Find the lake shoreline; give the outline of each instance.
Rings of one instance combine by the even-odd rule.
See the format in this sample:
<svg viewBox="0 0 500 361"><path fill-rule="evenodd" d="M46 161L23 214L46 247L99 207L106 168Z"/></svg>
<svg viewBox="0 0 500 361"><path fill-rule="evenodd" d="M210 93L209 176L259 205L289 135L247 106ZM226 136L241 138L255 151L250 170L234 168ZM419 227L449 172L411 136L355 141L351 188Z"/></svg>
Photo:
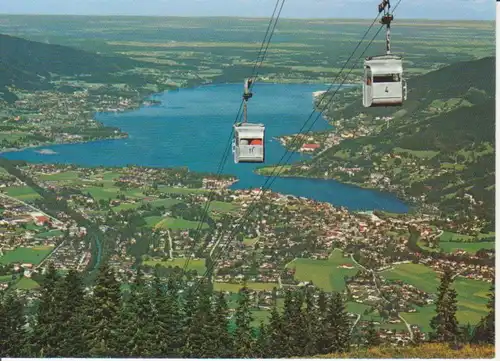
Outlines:
<svg viewBox="0 0 500 361"><path fill-rule="evenodd" d="M338 179L334 178L314 177L295 174L289 175L285 174L281 174L277 176L261 174L257 168L254 172L256 174L265 177L270 177L294 179L303 179L325 181L334 181L339 183L345 185L360 189L374 191L378 192L382 194L388 194L394 196L399 200L403 201L405 205L409 208L407 213L411 213L419 210L420 206L416 204L407 199L405 199L398 194L387 190L382 190L378 188L368 186L363 184L352 182L346 181L342 181ZM403 212L398 214L404 214Z"/></svg>
<svg viewBox="0 0 500 361"><path fill-rule="evenodd" d="M177 119L198 119L208 117L212 124L229 121L231 111L229 107L233 102L234 92L239 90L239 84L203 84L198 86L144 95L143 101L138 106L118 112L95 111L95 115L106 126L111 122L129 136L97 139L92 141L82 141L67 143L50 143L3 153L18 153L25 150L50 146L63 146L78 143L82 145L98 141L99 146L69 148L59 147L52 149L61 154L48 156L28 153L7 158L14 160L21 160L31 163L61 163L88 166L106 166L125 167L130 164L159 168L177 168L183 166L194 172L218 173L206 161L210 160L209 152L200 158L198 155L192 156L190 148L184 149L183 135L194 123L177 123ZM347 185L362 189L362 187L329 179L325 181L312 177L300 177L300 183L277 181L270 190L274 192L308 198L321 202L326 202L338 207L346 207L352 211L377 209L401 214L408 213L409 206L389 192L365 188L369 191L376 190L373 194L344 189ZM314 94L327 88L327 84L266 84L260 92L263 100L258 105L261 116L274 118L280 123L269 123L270 137L275 138L287 132L290 127L298 130L314 105ZM248 166L242 165L226 164L226 168L222 173L234 176L238 181L233 185L237 188L259 188L267 176L254 173ZM205 102L206 96L213 97L215 92L222 97L217 109L224 109L224 113L213 114L201 107L185 106L191 102ZM224 125L216 127L208 125L203 125L204 132L209 132L212 137L226 137ZM270 165L277 161L285 149L278 141L269 150L274 156L269 159ZM330 129L331 125L324 116L312 130L314 132ZM172 141L157 143L154 139L166 130L177 141ZM165 107L144 105L144 100L161 100ZM119 117L138 109L145 109L137 114L138 118L146 116L139 121L133 116ZM108 139L118 139L130 138L128 142L109 143ZM291 162L299 162L300 152L294 152ZM165 128L165 118L169 118L174 123ZM147 119L148 126L140 126L142 119ZM179 90L189 90L184 95L179 95ZM213 157L220 157L218 149ZM209 90L205 88L214 88L219 85L218 89ZM153 145L149 144L147 139L153 140ZM347 196L348 192L359 193ZM102 152L102 156L97 156L97 152ZM327 181L335 181L331 185ZM276 108L275 95L278 103ZM174 149L171 144L177 144Z"/></svg>

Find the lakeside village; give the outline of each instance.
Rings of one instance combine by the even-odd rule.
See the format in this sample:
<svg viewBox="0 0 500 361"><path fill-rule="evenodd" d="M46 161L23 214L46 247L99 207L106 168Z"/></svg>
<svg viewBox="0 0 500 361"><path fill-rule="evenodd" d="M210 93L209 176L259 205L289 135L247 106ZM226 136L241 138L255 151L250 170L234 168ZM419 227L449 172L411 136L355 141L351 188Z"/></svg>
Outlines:
<svg viewBox="0 0 500 361"><path fill-rule="evenodd" d="M494 252L470 253L459 249L448 254L425 252L411 244L410 230L418 231L423 243L435 243L443 231L434 226L432 217L424 215L394 215L350 212L327 203L275 193L262 193L258 190L228 190L235 180L229 176L218 181L211 176L192 173L185 169L162 169L138 167L116 168L80 168L64 165L31 165L20 167L23 173L45 189L53 191L72 208L96 224L113 239L109 259L122 281L129 277L131 266L139 260L145 267L146 274L150 277L155 266L168 271L183 266L186 258L193 255L190 267L195 277L201 277L205 269L203 255L194 253L196 229L210 190L214 190L214 205L209 214L213 226L204 225L204 236L210 236L206 250L221 246L228 241L228 231L217 244L218 237L228 225L241 226L242 232L231 240L214 273L215 289L236 293L245 278L257 310L269 310L272 305L274 291L280 296L282 288L304 286L317 277L304 267L304 262L327 262L331 267L324 267L327 279L340 278L342 289L351 304L357 304L380 314L381 337L394 344L425 337L419 325L407 323L401 313L415 313L419 307L433 306L436 295L419 289L416 285L405 282L397 271L404 271L406 267L420 267L428 273L421 276L433 278L446 267L451 267L461 278L472 282L491 281L494 274ZM59 211L54 219L48 215L38 195L18 179L3 172L1 183L0 248L1 288L15 287L32 299L37 296L37 283L31 278L49 262L61 269L85 269L91 260L90 242L86 241L87 229L78 225L68 214ZM359 327L367 327L368 323L359 312L349 311L353 321ZM254 200L258 200L257 211L237 223L241 216Z"/></svg>
<svg viewBox="0 0 500 361"><path fill-rule="evenodd" d="M62 144L83 142L106 139L116 139L128 136L118 128L105 126L100 122L94 119L96 112L121 112L138 108L140 106L150 106L159 104L159 100L144 100L144 95L127 86L119 87L95 85L78 82L78 86L85 89L67 93L53 90L31 91L9 88L18 98L12 105L0 99L0 122L3 126L0 132L0 150L8 151L54 144Z"/></svg>
<svg viewBox="0 0 500 361"><path fill-rule="evenodd" d="M325 134L321 132L309 135L304 137L304 142L297 151L307 153L318 153L339 144L346 139L351 139L359 137L367 136L373 133L374 129L368 126L362 125L354 129L344 129L344 118L331 123L336 126L336 132L329 132ZM285 147L289 147L296 135L287 135L278 137L277 140ZM313 103L316 104L322 99L326 91L317 91L313 93ZM374 117L377 121L382 120L388 122L392 121L392 117L386 116L388 117ZM356 117L362 119L363 117L363 113ZM354 91L352 97L358 94Z"/></svg>

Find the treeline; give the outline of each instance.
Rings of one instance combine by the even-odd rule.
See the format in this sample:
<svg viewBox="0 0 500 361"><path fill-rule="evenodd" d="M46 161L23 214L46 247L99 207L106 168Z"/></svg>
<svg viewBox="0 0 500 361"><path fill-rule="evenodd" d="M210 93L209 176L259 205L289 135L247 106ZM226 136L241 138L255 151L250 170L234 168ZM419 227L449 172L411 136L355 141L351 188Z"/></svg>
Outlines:
<svg viewBox="0 0 500 361"><path fill-rule="evenodd" d="M328 294L311 287L285 291L283 311L278 311L276 297L267 326L262 323L257 329L253 327L252 307L253 303L249 290L243 287L232 301L236 304L232 307L223 293L214 292L208 284L187 282L173 274L164 282L156 271L148 282L139 267L128 284L129 291L124 291L123 282L107 264L102 264L92 287L87 290L80 274L70 270L63 278L50 263L43 279L39 300L35 308L30 311L16 292L4 291L0 305L0 354L7 357L133 357L268 358L303 357L338 352L348 352L352 346L352 329L342 295L338 293ZM456 293L451 287L452 279L449 272L443 276L439 291L436 315L431 322L433 331L431 339L441 343L456 343L466 342L494 344L494 295L490 301L490 312L468 338L456 320ZM360 347L378 345L381 341L372 323L360 342Z"/></svg>

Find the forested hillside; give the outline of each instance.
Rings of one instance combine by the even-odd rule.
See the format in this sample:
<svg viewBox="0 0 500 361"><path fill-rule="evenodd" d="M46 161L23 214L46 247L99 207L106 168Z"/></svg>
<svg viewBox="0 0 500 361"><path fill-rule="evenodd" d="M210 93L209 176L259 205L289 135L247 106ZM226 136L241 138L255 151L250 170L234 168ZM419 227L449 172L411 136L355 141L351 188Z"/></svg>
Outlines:
<svg viewBox="0 0 500 361"><path fill-rule="evenodd" d="M46 90L55 88L52 80L57 80L61 77L80 78L90 82L103 83L126 82L137 84L147 83L144 78L133 74L119 74L122 72L133 69L136 67L145 66L142 62L119 56L104 56L64 46L40 43L6 35L0 34L0 97L9 102L17 100L15 95L6 88L10 86L27 90ZM151 67L151 63L146 65Z"/></svg>
<svg viewBox="0 0 500 361"><path fill-rule="evenodd" d="M331 102L326 111L328 117L337 121L338 131L350 132L365 131L364 135L356 135L327 150L309 162L305 168L294 167L287 173L308 176L334 178L364 186L393 191L411 201L437 207L442 214L460 221L470 220L463 230L472 233L492 231L494 226L495 157L494 152L495 140L494 79L495 69L493 56L477 60L458 63L408 80L409 93L408 100L402 107L366 109L362 107L359 88L342 95L342 101ZM473 221L476 215L481 221Z"/></svg>
<svg viewBox="0 0 500 361"><path fill-rule="evenodd" d="M35 281L41 284L39 296L33 308L19 292L0 292L0 354L9 357L126 357L203 358L280 358L303 357L325 354L335 354L343 358L364 357L425 357L412 348L396 350L392 347L373 350L365 349L386 343L372 323L368 328L356 327L349 319L343 294L339 293L326 293L313 287L300 287L278 291L284 293L283 311L279 309L275 298L269 320L256 323L251 311L254 303L250 291L244 285L237 294L228 295L223 292L214 292L208 282L183 277L184 273L179 267L163 272L156 268L145 273L138 267L134 273L117 273L105 263L100 266L94 284L85 285L81 273L71 270L63 277L50 262L45 275L36 275ZM459 327L456 317L456 293L451 284L451 272L446 272L441 281L436 315L431 321L433 331L430 336L430 343L419 349L429 350L428 357L468 357L477 349L476 357L492 357L494 341L494 288L491 289L488 315L476 326ZM456 350L466 347L463 352L453 352L445 344L452 345Z"/></svg>

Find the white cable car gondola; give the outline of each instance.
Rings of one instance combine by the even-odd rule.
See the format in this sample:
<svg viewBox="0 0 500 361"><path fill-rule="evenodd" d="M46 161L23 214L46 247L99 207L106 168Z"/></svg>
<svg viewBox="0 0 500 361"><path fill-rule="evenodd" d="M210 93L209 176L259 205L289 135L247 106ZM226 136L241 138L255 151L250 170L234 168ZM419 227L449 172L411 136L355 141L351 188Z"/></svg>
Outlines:
<svg viewBox="0 0 500 361"><path fill-rule="evenodd" d="M407 99L407 88L406 81L403 77L403 63L402 56L392 55L390 49L390 25L393 19L393 15L389 14L390 6L389 0L384 0L379 6L379 12L386 10L380 22L387 26L386 37L386 54L382 55L369 57L365 59L364 64L363 99L363 107L390 106L399 106L403 104L403 101Z"/></svg>
<svg viewBox="0 0 500 361"><path fill-rule="evenodd" d="M249 162L258 163L263 163L265 160L265 151L264 147L265 133L265 127L263 124L241 123L234 124L233 150L235 163Z"/></svg>
<svg viewBox="0 0 500 361"><path fill-rule="evenodd" d="M235 163L263 163L265 160L265 126L262 124L247 123L247 102L252 96L250 89L252 83L252 79L246 79L245 84L243 97L244 99L244 106L243 110L244 122L234 124L234 137L232 143L232 150Z"/></svg>
<svg viewBox="0 0 500 361"><path fill-rule="evenodd" d="M403 78L403 70L402 59L400 56L390 55L384 55L369 57L365 59L364 67L363 98L363 103L364 107L386 106L397 106L402 105L403 101L407 99L407 89L406 82Z"/></svg>

